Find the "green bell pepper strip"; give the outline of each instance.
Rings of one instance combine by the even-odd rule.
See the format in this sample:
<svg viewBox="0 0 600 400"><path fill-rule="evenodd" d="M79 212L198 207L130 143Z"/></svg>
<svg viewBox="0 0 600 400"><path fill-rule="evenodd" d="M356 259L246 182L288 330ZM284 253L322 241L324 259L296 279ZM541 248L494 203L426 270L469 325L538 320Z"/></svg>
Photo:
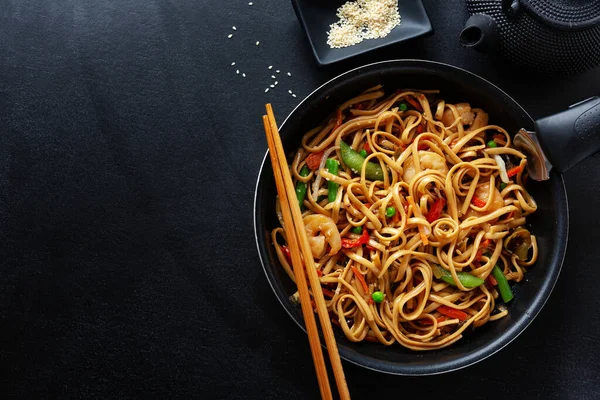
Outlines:
<svg viewBox="0 0 600 400"><path fill-rule="evenodd" d="M303 206L303 202L306 194L307 189L307 185L305 182L299 181L298 181L295 189L300 208L302 211ZM304 165L299 174L300 176L304 177L308 176L310 172L309 168L305 165Z"/></svg>
<svg viewBox="0 0 600 400"><path fill-rule="evenodd" d="M493 277L497 280L497 286L503 301L506 303L513 299L513 294L509 284L501 269L497 265L493 267L492 273Z"/></svg>
<svg viewBox="0 0 600 400"><path fill-rule="evenodd" d="M365 158L355 151L347 144L341 140L340 144L340 148L342 160L346 166L348 166L354 173L360 174ZM383 171L380 165L372 162L367 162L365 169L365 175L367 179L374 181L383 179Z"/></svg>
<svg viewBox="0 0 600 400"><path fill-rule="evenodd" d="M484 283L484 280L480 278L466 272L457 272L458 277L463 286L467 288L472 288L477 287ZM438 265L434 264L433 269L434 276L453 286L456 286L456 284L451 273Z"/></svg>
<svg viewBox="0 0 600 400"><path fill-rule="evenodd" d="M337 195L339 184L332 181L328 181L328 200L330 203L335 202ZM329 173L338 176L339 164L336 160L332 159L327 159L325 165Z"/></svg>

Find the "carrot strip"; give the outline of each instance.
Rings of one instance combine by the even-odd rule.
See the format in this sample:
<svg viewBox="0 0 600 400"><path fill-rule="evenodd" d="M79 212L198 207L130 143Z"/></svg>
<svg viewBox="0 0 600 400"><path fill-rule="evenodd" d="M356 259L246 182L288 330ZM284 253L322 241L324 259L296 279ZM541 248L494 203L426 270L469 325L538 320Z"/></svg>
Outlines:
<svg viewBox="0 0 600 400"><path fill-rule="evenodd" d="M521 172L524 168L524 166L523 165L519 165L507 171L507 175L509 178L514 176Z"/></svg>
<svg viewBox="0 0 600 400"><path fill-rule="evenodd" d="M443 305L442 305L436 309L442 314L448 317L458 319L461 321L467 320L468 318L468 314L461 310L460 310Z"/></svg>
<svg viewBox="0 0 600 400"><path fill-rule="evenodd" d="M354 274L362 286L365 293L366 294L368 295L369 293L368 285L364 279L363 275L354 267L352 266L351 268Z"/></svg>

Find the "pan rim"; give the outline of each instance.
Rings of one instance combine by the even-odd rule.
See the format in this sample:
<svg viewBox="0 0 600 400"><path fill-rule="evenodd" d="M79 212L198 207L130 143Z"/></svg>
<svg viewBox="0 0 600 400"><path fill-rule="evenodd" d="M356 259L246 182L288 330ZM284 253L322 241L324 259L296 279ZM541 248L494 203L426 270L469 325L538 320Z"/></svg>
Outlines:
<svg viewBox="0 0 600 400"><path fill-rule="evenodd" d="M552 174L557 182L559 197L558 201L564 203L565 216L557 230L564 233L564 240L558 240L556 251L558 255L556 277L546 290L541 302L534 302L527 307L528 320L524 323L517 323L496 340L484 345L473 353L456 360L444 361L431 366L410 366L415 371L407 372L398 369L398 364L379 360L374 363L365 363L364 359L360 362L345 354L344 348L340 346L340 357L346 361L363 368L391 375L406 376L422 376L437 375L459 370L476 364L490 357L506 347L524 332L530 325L544 307L552 293L562 270L567 250L569 230L569 211L567 194L563 176L553 170ZM395 65L408 65L416 63L424 66L439 67L453 69L486 83L512 101L524 115L532 121L534 120L521 105L509 95L493 83L484 78L465 69L441 62L416 59L393 59L366 64L344 72L330 79L305 96L287 116L279 127L280 131L297 110L317 92L345 76L356 72L362 69L367 69L386 64ZM264 168L269 159L269 152L267 149L261 163L255 187L253 207L253 218L255 242L263 270L270 286L275 296L285 311L298 326L306 333L305 326L292 315L277 291L267 269L268 260L263 253L259 235L259 223L257 213L259 188ZM360 357L369 358L364 355ZM516 329L516 333L511 332Z"/></svg>

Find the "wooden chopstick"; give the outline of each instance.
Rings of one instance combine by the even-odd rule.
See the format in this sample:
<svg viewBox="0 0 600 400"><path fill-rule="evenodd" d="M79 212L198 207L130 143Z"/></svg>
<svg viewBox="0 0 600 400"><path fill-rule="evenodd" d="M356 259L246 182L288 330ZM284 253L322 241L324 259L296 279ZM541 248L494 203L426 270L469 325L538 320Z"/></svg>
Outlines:
<svg viewBox="0 0 600 400"><path fill-rule="evenodd" d="M311 305L310 296L307 285L306 277L303 271L303 266L296 236L292 214L288 206L289 202L282 173L277 160L277 153L274 146L272 130L271 129L269 118L265 115L263 119L272 164L278 193L280 198L281 208L282 214L286 229L286 237L292 260L293 271L295 276L300 298L301 307L306 325L313 360L317 374L318 381L322 399L332 399L332 395L319 337L315 317Z"/></svg>
<svg viewBox="0 0 600 400"><path fill-rule="evenodd" d="M350 399L350 396L327 308L304 227L301 211L297 201L295 190L271 105L266 103L267 116L262 116L269 147L269 151L275 175L278 193L280 198L282 212L286 226L286 235L289 243L293 238L295 251L290 247L302 308L306 323L312 350L313 348L311 336L318 338L318 332L315 324L309 328L309 319L314 320L314 315L310 306L310 299L306 285L304 269L308 276L327 348L339 395L341 399ZM313 350L313 357L323 399L330 390L325 369L325 380L320 374L323 367L317 364L317 356ZM311 316L307 318L304 305L308 305L308 311ZM327 389L323 389L322 384L327 384ZM306 269L302 264L302 258L306 264ZM289 221L286 221L286 213ZM303 295L304 288L306 291Z"/></svg>

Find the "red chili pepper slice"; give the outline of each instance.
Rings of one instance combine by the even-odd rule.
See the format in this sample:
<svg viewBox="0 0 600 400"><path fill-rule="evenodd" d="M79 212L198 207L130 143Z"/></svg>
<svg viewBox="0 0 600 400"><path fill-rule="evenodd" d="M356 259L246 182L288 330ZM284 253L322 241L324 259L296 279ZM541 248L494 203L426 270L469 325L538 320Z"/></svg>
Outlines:
<svg viewBox="0 0 600 400"><path fill-rule="evenodd" d="M471 203L478 207L482 208L483 207L488 203L479 198L474 196L472 199Z"/></svg>
<svg viewBox="0 0 600 400"><path fill-rule="evenodd" d="M440 218L441 212L446 203L446 201L444 198L440 198L436 200L426 216L427 222L431 223L435 221Z"/></svg>
<svg viewBox="0 0 600 400"><path fill-rule="evenodd" d="M306 163L309 168L309 169L314 170L313 171L318 169L320 165L324 153L323 151L321 152L315 153L311 153L306 159Z"/></svg>
<svg viewBox="0 0 600 400"><path fill-rule="evenodd" d="M443 305L441 305L441 306L437 308L437 311L446 316L454 319L458 319L461 321L467 320L469 316L468 315L468 314L463 311Z"/></svg>
<svg viewBox="0 0 600 400"><path fill-rule="evenodd" d="M368 142L365 142L364 146L363 144L363 149L368 153L366 154L371 154L372 152L372 150Z"/></svg>
<svg viewBox="0 0 600 400"><path fill-rule="evenodd" d="M486 279L486 283L491 286L496 286L498 283L496 279L491 275L489 275Z"/></svg>
<svg viewBox="0 0 600 400"><path fill-rule="evenodd" d="M359 238L354 240L346 238L342 238L342 247L345 248L352 248L360 246L360 245L368 243L370 239L370 236L367 230L368 229L363 229L363 232Z"/></svg>
<svg viewBox="0 0 600 400"><path fill-rule="evenodd" d="M287 261L291 263L292 262L291 257L291 253L289 248L285 245L280 245L280 247Z"/></svg>

